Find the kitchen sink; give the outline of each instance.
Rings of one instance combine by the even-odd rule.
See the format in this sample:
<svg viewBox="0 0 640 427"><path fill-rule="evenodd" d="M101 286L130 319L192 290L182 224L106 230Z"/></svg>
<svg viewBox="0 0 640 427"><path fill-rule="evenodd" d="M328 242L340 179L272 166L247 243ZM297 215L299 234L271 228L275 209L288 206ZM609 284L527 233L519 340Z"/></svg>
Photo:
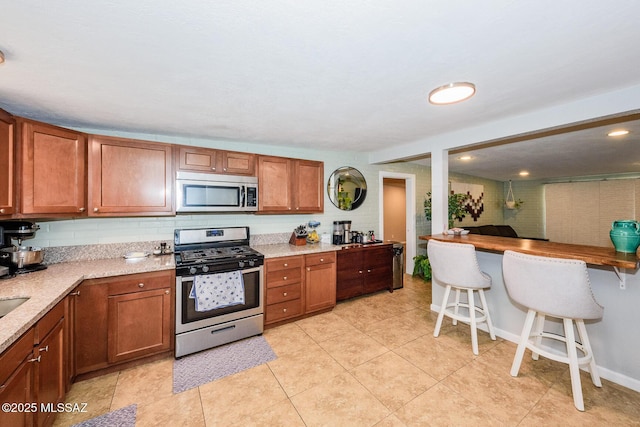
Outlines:
<svg viewBox="0 0 640 427"><path fill-rule="evenodd" d="M17 298L12 298L0 300L0 318L2 318L13 310L18 307L29 299L28 297L15 297Z"/></svg>

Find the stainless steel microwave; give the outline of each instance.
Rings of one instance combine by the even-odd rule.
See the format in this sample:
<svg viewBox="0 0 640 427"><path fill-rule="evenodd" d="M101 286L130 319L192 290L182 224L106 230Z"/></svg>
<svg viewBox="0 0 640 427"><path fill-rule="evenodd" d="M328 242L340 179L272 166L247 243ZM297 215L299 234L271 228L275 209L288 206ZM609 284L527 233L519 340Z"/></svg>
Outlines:
<svg viewBox="0 0 640 427"><path fill-rule="evenodd" d="M224 175L187 172L176 172L176 212L256 212L258 207L258 182L256 177L232 175Z"/></svg>

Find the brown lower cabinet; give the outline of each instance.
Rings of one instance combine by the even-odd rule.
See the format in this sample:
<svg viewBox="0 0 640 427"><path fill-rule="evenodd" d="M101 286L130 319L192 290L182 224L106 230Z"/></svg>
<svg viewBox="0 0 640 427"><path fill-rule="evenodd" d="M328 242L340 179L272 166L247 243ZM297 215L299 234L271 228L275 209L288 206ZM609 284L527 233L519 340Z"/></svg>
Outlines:
<svg viewBox="0 0 640 427"><path fill-rule="evenodd" d="M52 426L55 417L57 404L64 402L67 385L66 369L67 365L67 354L65 350L65 317L67 301L63 300L51 310L0 356L0 402L10 405L0 412L0 425L16 427L23 426Z"/></svg>
<svg viewBox="0 0 640 427"><path fill-rule="evenodd" d="M323 252L318 254L301 255L268 259L265 263L265 288L266 292L265 305L265 325L280 323L297 319L312 313L330 309L335 306L336 274L335 252Z"/></svg>
<svg viewBox="0 0 640 427"><path fill-rule="evenodd" d="M145 273L106 278L86 280L74 290L74 362L75 376L100 370L145 357L173 351L174 341L174 300L175 270L168 270L157 272Z"/></svg>
<svg viewBox="0 0 640 427"><path fill-rule="evenodd" d="M337 293L336 297L338 301L383 290L393 291L393 248L391 244L383 244L381 245L362 246L343 249L337 252Z"/></svg>

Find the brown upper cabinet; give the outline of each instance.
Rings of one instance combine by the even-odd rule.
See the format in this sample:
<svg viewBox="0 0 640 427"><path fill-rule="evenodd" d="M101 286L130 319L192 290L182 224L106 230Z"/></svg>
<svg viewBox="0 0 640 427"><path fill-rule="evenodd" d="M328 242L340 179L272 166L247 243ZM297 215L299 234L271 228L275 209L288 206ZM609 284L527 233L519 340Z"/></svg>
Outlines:
<svg viewBox="0 0 640 427"><path fill-rule="evenodd" d="M178 146L176 150L176 170L182 171L225 174L255 176L255 154L219 150L187 146Z"/></svg>
<svg viewBox="0 0 640 427"><path fill-rule="evenodd" d="M18 142L17 146L18 170L18 211L21 217L41 216L51 214L57 216L86 216L86 162L87 138L85 134L67 129L18 117Z"/></svg>
<svg viewBox="0 0 640 427"><path fill-rule="evenodd" d="M322 213L324 209L324 162L269 156L258 156L258 182L259 186L258 213Z"/></svg>
<svg viewBox="0 0 640 427"><path fill-rule="evenodd" d="M15 126L15 121L12 116L3 110L0 110L0 217L14 214L14 148Z"/></svg>
<svg viewBox="0 0 640 427"><path fill-rule="evenodd" d="M173 198L172 145L121 138L93 135L89 138L89 216L125 216L129 215L152 216L171 215L175 214Z"/></svg>

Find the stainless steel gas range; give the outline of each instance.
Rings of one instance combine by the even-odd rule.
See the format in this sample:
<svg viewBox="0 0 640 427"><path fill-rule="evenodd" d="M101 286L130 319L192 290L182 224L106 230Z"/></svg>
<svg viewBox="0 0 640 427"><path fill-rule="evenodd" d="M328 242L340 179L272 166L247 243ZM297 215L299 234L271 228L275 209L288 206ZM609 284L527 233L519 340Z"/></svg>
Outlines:
<svg viewBox="0 0 640 427"><path fill-rule="evenodd" d="M262 288L264 256L249 246L249 227L222 227L220 228L176 229L174 241L176 268L176 329L175 358L259 334L263 333L263 315L264 297Z"/></svg>

